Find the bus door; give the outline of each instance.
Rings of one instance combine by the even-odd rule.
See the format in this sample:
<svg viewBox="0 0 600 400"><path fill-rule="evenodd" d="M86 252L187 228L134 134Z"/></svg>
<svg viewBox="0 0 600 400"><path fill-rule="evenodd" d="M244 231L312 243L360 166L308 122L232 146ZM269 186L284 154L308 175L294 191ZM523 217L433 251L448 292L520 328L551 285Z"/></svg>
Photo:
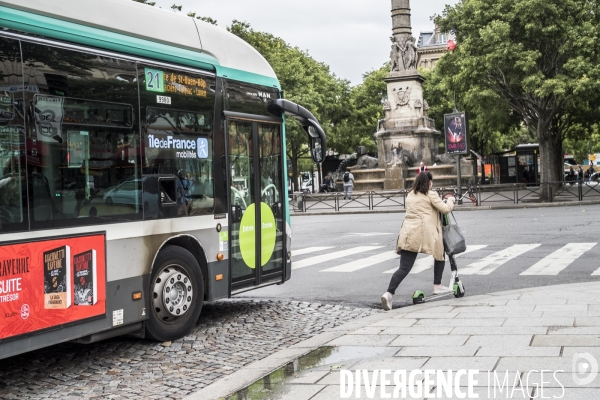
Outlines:
<svg viewBox="0 0 600 400"><path fill-rule="evenodd" d="M226 123L228 144L228 174L230 213L229 233L232 292L244 288L283 280L283 237L284 217L283 200L284 196L283 181L281 122L272 122L265 120L247 120L227 119Z"/></svg>

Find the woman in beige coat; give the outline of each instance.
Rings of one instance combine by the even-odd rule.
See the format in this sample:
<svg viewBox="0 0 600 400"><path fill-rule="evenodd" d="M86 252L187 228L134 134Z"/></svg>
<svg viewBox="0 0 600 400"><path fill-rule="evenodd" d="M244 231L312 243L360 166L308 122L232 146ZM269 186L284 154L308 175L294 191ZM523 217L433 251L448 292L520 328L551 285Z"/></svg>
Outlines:
<svg viewBox="0 0 600 400"><path fill-rule="evenodd" d="M400 266L391 279L388 290L381 297L382 306L384 310L392 310L392 298L398 286L411 270L419 253L429 254L434 257L434 281L433 294L445 293L453 290L441 285L441 281L445 264L445 256L442 238L441 218L439 213L448 214L453 210L455 198L451 197L447 203L443 202L435 191L431 190L433 177L430 172L420 172L415 181L413 187L406 198L406 215L401 228L396 250L400 255Z"/></svg>

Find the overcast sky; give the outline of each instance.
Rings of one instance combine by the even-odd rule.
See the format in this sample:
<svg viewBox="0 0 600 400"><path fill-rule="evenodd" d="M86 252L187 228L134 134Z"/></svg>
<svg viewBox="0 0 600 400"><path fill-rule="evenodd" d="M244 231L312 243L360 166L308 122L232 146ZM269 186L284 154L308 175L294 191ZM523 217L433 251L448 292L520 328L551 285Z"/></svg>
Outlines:
<svg viewBox="0 0 600 400"><path fill-rule="evenodd" d="M191 11L217 20L220 27L225 28L235 19L250 23L253 29L270 33L283 39L288 43L308 51L313 58L329 65L333 73L356 84L362 82L362 74L371 70L379 68L389 57L390 43L389 38L392 34L391 7L391 0L304 0L300 1L262 0L154 0L160 7L169 9L172 4L182 4L184 14ZM416 0L411 1L413 34L418 40L419 32L433 30L433 23L429 20L432 15L441 13L446 4L456 4L458 0Z"/></svg>

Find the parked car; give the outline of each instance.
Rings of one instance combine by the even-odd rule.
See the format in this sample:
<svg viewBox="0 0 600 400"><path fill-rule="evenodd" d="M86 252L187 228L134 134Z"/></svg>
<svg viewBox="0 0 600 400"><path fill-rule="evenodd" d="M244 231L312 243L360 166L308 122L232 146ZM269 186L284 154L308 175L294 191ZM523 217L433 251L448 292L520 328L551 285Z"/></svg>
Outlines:
<svg viewBox="0 0 600 400"><path fill-rule="evenodd" d="M112 189L106 192L103 198L104 202L108 205L116 204L120 204L136 206L141 206L142 194L142 189L141 180L137 179L123 182Z"/></svg>
<svg viewBox="0 0 600 400"><path fill-rule="evenodd" d="M123 205L127 205L135 207L145 207L147 215L153 217L159 215L159 204L157 192L142 191L142 182L146 180L146 176L142 179L127 180L106 192L103 198L105 204L110 205L116 204ZM185 208L188 215L191 211L192 205L192 199L186 199L185 192L183 187L179 179L175 179L176 185L176 189L179 194L177 198L180 206Z"/></svg>
<svg viewBox="0 0 600 400"><path fill-rule="evenodd" d="M308 180L306 181L302 181L301 190L306 193L312 193L312 180Z"/></svg>

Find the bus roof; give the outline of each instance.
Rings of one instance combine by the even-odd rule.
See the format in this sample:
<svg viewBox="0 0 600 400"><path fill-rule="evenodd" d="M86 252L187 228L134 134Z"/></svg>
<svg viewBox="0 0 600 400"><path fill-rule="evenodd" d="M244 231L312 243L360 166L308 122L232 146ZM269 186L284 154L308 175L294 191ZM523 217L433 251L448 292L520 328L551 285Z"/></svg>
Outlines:
<svg viewBox="0 0 600 400"><path fill-rule="evenodd" d="M128 0L0 0L0 26L57 39L98 47L110 50L154 57L164 61L184 63L189 66L213 66L218 75L233 79L271 86L280 87L272 68L262 55L246 42L223 29L200 20L155 7Z"/></svg>

